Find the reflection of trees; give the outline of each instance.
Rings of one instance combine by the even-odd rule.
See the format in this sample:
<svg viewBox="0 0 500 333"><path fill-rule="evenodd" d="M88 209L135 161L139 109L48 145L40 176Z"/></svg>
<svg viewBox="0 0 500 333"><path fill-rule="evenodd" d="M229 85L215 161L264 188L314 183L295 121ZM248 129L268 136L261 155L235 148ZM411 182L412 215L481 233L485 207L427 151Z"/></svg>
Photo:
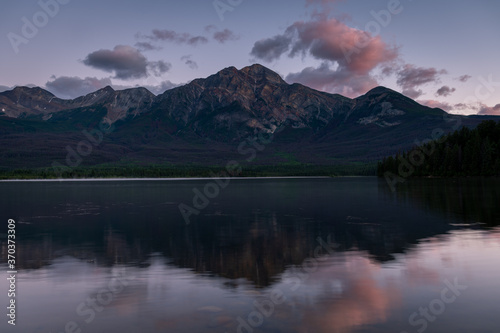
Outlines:
<svg viewBox="0 0 500 333"><path fill-rule="evenodd" d="M55 238L51 235L44 235L18 241L16 245L16 269L37 269L50 264L52 260L66 256L70 256L91 263L95 263L108 266L123 264L139 265L148 259L148 254L142 250L138 241L131 243L127 242L124 236L111 230L103 230L103 236L104 240L103 245L92 243L73 243L65 244L64 240ZM7 242L1 242L2 253L2 260L7 261Z"/></svg>
<svg viewBox="0 0 500 333"><path fill-rule="evenodd" d="M344 186L338 181L334 187L305 189L297 185L281 183L265 187L269 194L259 195L262 187L238 189L239 183L232 188L237 197L221 200L196 217L189 226L182 222L176 205L165 204L166 199L161 198L163 187L139 196L140 205L133 200L138 194L125 191L107 193L87 186L68 200L73 204L48 208L35 200L27 216L53 216L39 219L19 218L31 224L18 225L17 269L38 268L51 263L52 259L68 256L106 266L120 264L140 266L147 262L152 253L160 253L168 263L202 274L222 276L234 280L244 278L258 286L267 286L273 283L287 267L301 264L304 260L315 256L314 251L319 244L317 238L327 239L329 234L337 245L335 252L355 250L367 252L373 260L382 261L393 260L394 254L406 252L422 239L444 233L453 228L448 222L470 223L483 222L492 225L499 223L500 180L490 179L441 180L437 179L413 179L398 186L398 190L394 195L382 179L378 188L375 181L367 191L364 187L371 182L358 182L359 189L351 190L348 197L343 195L352 183ZM7 259L7 246L5 240L0 240L1 257L4 263Z"/></svg>
<svg viewBox="0 0 500 333"><path fill-rule="evenodd" d="M398 202L408 202L412 205L424 210L438 213L445 217L449 222L469 224L482 223L488 226L496 226L500 224L500 179L496 178L457 178L455 179L413 179L409 180L403 184L398 184L397 190L395 194L391 193L385 181L380 182L379 187L384 195L390 196L393 195L397 198Z"/></svg>
<svg viewBox="0 0 500 333"><path fill-rule="evenodd" d="M49 236L33 237L18 243L18 268L39 268L50 263L53 259L64 256L70 256L99 265L110 266L121 264L140 266L147 262L151 253L161 253L167 261L179 267L192 269L196 273L221 276L231 279L245 278L258 286L267 286L273 284L283 271L288 267L301 264L305 259L315 257L314 251L319 244L317 238L327 239L330 234L336 246L335 251L339 252L356 249L369 252L373 259L383 261L393 259L393 254L406 251L409 245L417 242L419 237L426 237L444 231L440 228L422 228L422 223L415 227L416 231L404 229L398 221L374 223L349 217L342 221L329 221L321 215L314 219L302 216L279 214L275 212L261 212L248 216L205 216L203 220L188 226L173 224L162 224L145 226L134 223L116 223L112 228L94 225L73 235L63 228L59 228ZM2 256L6 258L4 250Z"/></svg>

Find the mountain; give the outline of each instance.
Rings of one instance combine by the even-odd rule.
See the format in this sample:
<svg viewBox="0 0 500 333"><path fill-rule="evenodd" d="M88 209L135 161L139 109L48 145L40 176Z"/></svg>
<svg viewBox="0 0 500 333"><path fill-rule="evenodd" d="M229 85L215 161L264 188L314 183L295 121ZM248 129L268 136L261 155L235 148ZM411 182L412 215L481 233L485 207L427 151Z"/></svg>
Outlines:
<svg viewBox="0 0 500 333"><path fill-rule="evenodd" d="M49 167L54 161L68 164L68 155L79 153L79 165L121 165L129 163L175 165L221 166L232 160L251 165L298 165L302 164L329 165L376 161L383 157L408 148L439 133L447 133L463 126L474 127L484 119L497 119L493 117L469 117L448 115L444 110L428 108L386 87L378 87L357 98L352 99L336 94L321 92L299 84L287 84L278 74L263 66L257 64L240 69L228 67L209 77L196 79L185 85L169 90L158 96L141 87L118 91L108 87L72 100L63 100L40 88L19 87L0 94L0 168ZM95 143L86 152L83 147L91 141L88 133L94 133ZM100 136L95 133L104 125L111 128ZM272 142L264 142L263 137L270 138L272 133Z"/></svg>
<svg viewBox="0 0 500 333"><path fill-rule="evenodd" d="M148 110L151 106L156 96L144 88L136 88L118 91L108 86L93 93L71 100L66 100L60 99L49 92L37 87L35 88L17 87L12 90L0 94L0 108L4 115L15 118L35 118L40 115L42 120L49 120L56 112L101 106L106 108L107 112L106 116L109 122L113 122L131 115L136 116Z"/></svg>
<svg viewBox="0 0 500 333"><path fill-rule="evenodd" d="M295 128L308 128L315 129L325 126L336 115L345 114L352 106L352 100L339 95L333 95L317 91L298 84L289 85L276 73L260 65L255 65L244 68L240 71L233 67L227 68L205 79L197 79L184 86L172 89L157 97L157 102L155 106L156 115L166 114L171 117L179 128L186 128L198 134L213 138L221 136L225 139L238 139L259 131L272 132L280 126L285 125Z"/></svg>

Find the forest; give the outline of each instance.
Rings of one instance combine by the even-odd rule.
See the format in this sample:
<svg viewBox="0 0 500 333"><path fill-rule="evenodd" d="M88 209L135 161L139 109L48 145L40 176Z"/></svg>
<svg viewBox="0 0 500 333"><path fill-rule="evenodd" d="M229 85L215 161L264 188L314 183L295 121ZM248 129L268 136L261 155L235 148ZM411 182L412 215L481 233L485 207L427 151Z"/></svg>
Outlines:
<svg viewBox="0 0 500 333"><path fill-rule="evenodd" d="M388 156L378 163L377 174L381 178L390 174L405 178L414 177L456 177L479 176L500 176L500 123L492 120L482 121L474 130L464 127L437 140L427 142L408 151L398 153L394 156Z"/></svg>

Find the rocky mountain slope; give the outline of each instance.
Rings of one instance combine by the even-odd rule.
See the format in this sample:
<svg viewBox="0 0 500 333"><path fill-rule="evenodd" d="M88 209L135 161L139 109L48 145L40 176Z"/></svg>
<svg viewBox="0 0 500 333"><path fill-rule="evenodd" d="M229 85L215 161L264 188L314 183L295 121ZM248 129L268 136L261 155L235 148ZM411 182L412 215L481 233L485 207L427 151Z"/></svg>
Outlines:
<svg viewBox="0 0 500 333"><path fill-rule="evenodd" d="M479 117L451 116L439 109L428 108L390 89L378 87L355 99L318 91L299 84L288 85L278 74L263 66L257 64L238 70L232 66L206 78L196 80L156 96L143 87L117 91L109 87L72 100L63 100L40 88L19 87L0 94L0 167L49 167L53 161L64 161L70 150L76 151L81 143L88 139L83 134L98 130L103 123L111 127L87 156L81 156L82 166L106 163L142 163L216 165L223 165L230 159L242 159L243 144L259 135L272 135L272 141L257 146L258 156L250 162L257 164L307 163L321 165L372 161L412 146L418 141L431 139L436 132L446 133L463 126L475 127L481 120L496 117Z"/></svg>

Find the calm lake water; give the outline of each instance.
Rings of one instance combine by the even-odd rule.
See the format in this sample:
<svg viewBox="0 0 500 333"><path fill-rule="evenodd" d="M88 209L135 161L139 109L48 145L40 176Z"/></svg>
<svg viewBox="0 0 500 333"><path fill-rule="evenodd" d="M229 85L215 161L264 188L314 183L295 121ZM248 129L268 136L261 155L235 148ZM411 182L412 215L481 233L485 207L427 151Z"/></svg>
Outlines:
<svg viewBox="0 0 500 333"><path fill-rule="evenodd" d="M412 180L391 192L385 181L374 178L338 178L334 179L256 179L232 180L223 190L213 185L213 180L88 181L80 182L0 182L1 237L0 294L1 312L0 332L125 332L395 332L450 332L499 333L500 327L500 179L436 180ZM17 271L16 290L16 327L7 324L7 219L16 220ZM206 189L211 198L195 200L199 210L193 207L196 189L202 192ZM178 208L183 203L192 208L188 224Z"/></svg>

